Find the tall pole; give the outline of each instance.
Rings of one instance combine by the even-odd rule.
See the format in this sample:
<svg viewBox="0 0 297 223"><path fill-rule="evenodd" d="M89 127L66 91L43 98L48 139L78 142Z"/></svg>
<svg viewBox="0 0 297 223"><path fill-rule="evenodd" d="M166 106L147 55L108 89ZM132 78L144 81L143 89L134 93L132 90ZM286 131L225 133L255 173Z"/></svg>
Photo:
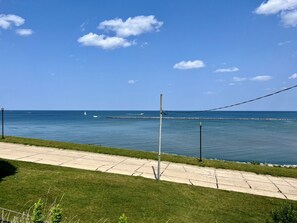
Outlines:
<svg viewBox="0 0 297 223"><path fill-rule="evenodd" d="M160 119L159 134L159 143L158 158L158 179L157 179L159 182L160 178L160 166L161 156L161 152L162 136L162 117L163 113L162 108L162 94L160 94Z"/></svg>
<svg viewBox="0 0 297 223"><path fill-rule="evenodd" d="M199 161L202 161L202 124L200 121L200 157Z"/></svg>
<svg viewBox="0 0 297 223"><path fill-rule="evenodd" d="M0 138L4 139L4 108L1 109L2 117L2 137Z"/></svg>

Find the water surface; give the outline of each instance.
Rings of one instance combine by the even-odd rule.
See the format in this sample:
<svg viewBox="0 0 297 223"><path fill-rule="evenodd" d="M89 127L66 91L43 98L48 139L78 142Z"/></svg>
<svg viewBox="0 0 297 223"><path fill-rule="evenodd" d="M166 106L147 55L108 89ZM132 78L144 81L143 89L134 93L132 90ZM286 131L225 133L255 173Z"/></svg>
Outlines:
<svg viewBox="0 0 297 223"><path fill-rule="evenodd" d="M163 135L162 152L191 156L199 156L199 126L201 121L203 128L203 156L209 158L239 161L252 161L281 164L297 164L297 112L181 112L168 111L164 116L162 133ZM7 135L73 142L139 150L150 151L158 151L159 111L5 111L5 131Z"/></svg>

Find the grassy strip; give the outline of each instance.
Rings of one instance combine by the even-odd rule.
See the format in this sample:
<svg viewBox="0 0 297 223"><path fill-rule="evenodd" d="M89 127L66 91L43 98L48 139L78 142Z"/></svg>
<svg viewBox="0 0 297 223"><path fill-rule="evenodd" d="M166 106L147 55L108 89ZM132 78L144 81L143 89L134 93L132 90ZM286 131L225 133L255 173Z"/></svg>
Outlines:
<svg viewBox="0 0 297 223"><path fill-rule="evenodd" d="M205 159L201 162L193 157L180 156L176 155L162 154L162 161L168 161L178 163L182 163L200 166L207 167L236 170L252 172L259 174L266 174L274 176L278 176L289 177L297 178L297 168L272 167L259 165L239 163L227 161L217 160L209 160ZM149 159L157 160L157 154L152 152L112 148L103 147L101 146L63 142L44 140L27 138L15 137L9 136L4 139L0 139L0 142L5 142L21 144L30 145L67 149L73 150L93 152L100 153L125 156L138 158Z"/></svg>
<svg viewBox="0 0 297 223"><path fill-rule="evenodd" d="M284 200L246 194L205 188L152 180L139 177L134 177L61 167L16 161L8 161L0 160L0 166L3 174L0 178L0 206L22 212L29 209L40 197L49 205L63 197L61 204L68 219L75 216L82 222L94 223L102 219L109 219L107 223L117 222L118 217L123 213L127 215L130 223L151 222L174 222L187 223L197 222L212 223L219 222L230 223L239 222L243 223L258 222L264 222L271 210L285 202ZM285 201L291 203L297 203L292 201Z"/></svg>

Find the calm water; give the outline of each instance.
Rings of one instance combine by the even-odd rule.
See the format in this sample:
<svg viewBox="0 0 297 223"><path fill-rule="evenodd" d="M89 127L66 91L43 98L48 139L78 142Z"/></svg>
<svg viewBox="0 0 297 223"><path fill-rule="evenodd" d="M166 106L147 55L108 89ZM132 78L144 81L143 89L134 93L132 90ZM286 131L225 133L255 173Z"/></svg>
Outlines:
<svg viewBox="0 0 297 223"><path fill-rule="evenodd" d="M297 112L167 112L163 121L163 136L162 151L168 153L195 156L199 156L199 123L202 122L203 128L203 157L241 161L253 161L282 164L297 164ZM159 112L155 111L5 111L5 133L10 135L55 140L92 144L146 151L158 151Z"/></svg>

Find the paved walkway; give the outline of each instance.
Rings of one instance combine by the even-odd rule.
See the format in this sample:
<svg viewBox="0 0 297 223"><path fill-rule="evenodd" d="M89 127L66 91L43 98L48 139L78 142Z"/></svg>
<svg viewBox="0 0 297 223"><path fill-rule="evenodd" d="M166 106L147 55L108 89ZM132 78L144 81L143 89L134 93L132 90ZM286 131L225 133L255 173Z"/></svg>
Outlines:
<svg viewBox="0 0 297 223"><path fill-rule="evenodd" d="M199 167L191 165L166 162L161 162L161 180L192 185L225 190L285 199L297 200L297 179L282 177L275 177L267 175L259 175L252 173L240 171L227 170L204 167ZM139 176L147 178L155 179L154 168L157 172L157 162L153 160L141 159L95 153L57 149L44 147L30 146L7 143L0 143L0 158L23 161L67 167L96 171L134 176Z"/></svg>

